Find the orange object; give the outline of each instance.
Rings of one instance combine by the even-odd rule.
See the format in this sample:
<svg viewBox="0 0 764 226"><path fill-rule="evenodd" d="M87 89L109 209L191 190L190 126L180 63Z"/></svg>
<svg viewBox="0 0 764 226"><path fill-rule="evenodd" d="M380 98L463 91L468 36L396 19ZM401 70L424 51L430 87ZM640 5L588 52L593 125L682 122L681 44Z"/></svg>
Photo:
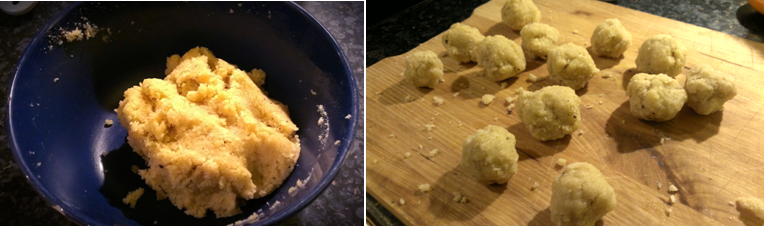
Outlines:
<svg viewBox="0 0 764 226"><path fill-rule="evenodd" d="M764 14L764 0L748 0L749 4L757 11L761 14Z"/></svg>

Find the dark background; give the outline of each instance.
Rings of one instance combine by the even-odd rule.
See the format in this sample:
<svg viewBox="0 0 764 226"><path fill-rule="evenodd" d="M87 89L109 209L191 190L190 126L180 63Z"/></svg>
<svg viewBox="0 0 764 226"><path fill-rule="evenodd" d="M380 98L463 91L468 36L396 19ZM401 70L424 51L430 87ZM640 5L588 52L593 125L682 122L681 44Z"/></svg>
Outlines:
<svg viewBox="0 0 764 226"><path fill-rule="evenodd" d="M16 64L21 54L34 36L48 20L71 3L67 2L38 2L34 9L25 15L13 16L0 12L0 99L3 103L0 109L0 225L77 225L55 210L35 191L17 165L9 148L5 125L8 87L14 73ZM364 151L363 135L364 131L364 114L359 116L356 135L347 159L333 182L318 198L297 214L285 220L281 225L361 225L363 221ZM364 75L363 57L364 33L364 2L297 2L323 24L337 41L348 59L350 68L357 80L358 92L361 108L359 112L363 113Z"/></svg>
<svg viewBox="0 0 764 226"><path fill-rule="evenodd" d="M385 58L402 54L448 29L451 24L467 19L475 8L489 1L487 0L412 0L402 4L383 1L374 1L368 3L367 29L366 68ZM744 0L684 0L680 1L652 0L609 0L605 2L707 28L761 43L764 36L764 15L759 14ZM371 225L403 225L398 220L367 193L366 197L367 219Z"/></svg>

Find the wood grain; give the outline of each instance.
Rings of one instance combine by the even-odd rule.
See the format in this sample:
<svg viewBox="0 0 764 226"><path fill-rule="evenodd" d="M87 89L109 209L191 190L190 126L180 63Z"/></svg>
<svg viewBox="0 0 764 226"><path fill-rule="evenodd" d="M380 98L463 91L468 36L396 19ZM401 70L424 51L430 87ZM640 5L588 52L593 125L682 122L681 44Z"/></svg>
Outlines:
<svg viewBox="0 0 764 226"><path fill-rule="evenodd" d="M633 43L622 59L593 58L603 73L612 73L612 78L593 77L586 88L577 92L582 101L582 133L543 143L532 138L515 113L508 114L504 97L514 96L518 87L534 90L552 84L547 79L533 84L526 81L530 73L543 77L548 75L544 60L528 60L527 69L518 77L496 83L482 76L482 69L474 64L460 64L445 56L440 34L413 50L430 50L440 53L445 67L445 81L433 90L417 88L403 81L404 55L386 58L367 69L367 191L403 222L412 225L551 225L549 206L552 180L561 172L554 164L559 157L572 162L587 161L599 168L616 191L618 203L616 209L603 217L604 225L742 225L737 211L727 203L743 196L764 197L764 140L760 128L764 123L761 111L764 106L764 45L707 29L597 1L569 1L535 0L542 14L542 21L560 30L560 44L570 42L587 47L594 28L607 18L618 18L633 35ZM724 111L702 117L686 106L673 120L660 123L638 120L630 114L625 85L636 72L634 61L640 44L647 38L659 34L670 34L685 44L690 51L684 73L696 65L706 64L736 76L738 95L726 104ZM461 143L466 137L489 124L502 125L516 136L520 156L518 173L505 185L484 186L465 175L459 167ZM477 28L485 35L503 35L520 44L519 34L501 23L500 9L505 1L494 0L475 9L473 15L463 22ZM679 188L677 204L669 205L667 187L673 183ZM483 93L496 95L496 100L487 106L479 102ZM453 192L459 192L469 199L468 203L453 203ZM422 193L416 188L425 182L433 185L430 192ZM440 107L433 104L434 95L447 100ZM425 156L434 148L440 150L434 158ZM437 127L428 132L423 125L431 123ZM669 218L664 211L669 207L674 211ZM540 185L535 191L530 189L535 181ZM676 77L683 85L685 78L683 74ZM409 95L413 102L403 101ZM407 204L398 204L401 197ZM413 155L405 159L406 151Z"/></svg>

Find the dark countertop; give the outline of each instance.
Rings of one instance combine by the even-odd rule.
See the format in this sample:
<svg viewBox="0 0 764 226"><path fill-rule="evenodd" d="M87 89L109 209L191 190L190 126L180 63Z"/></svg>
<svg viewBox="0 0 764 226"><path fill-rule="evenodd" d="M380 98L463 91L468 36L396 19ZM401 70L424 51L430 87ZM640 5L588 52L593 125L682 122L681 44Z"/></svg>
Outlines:
<svg viewBox="0 0 764 226"><path fill-rule="evenodd" d="M390 16L378 23L367 25L367 57L366 66L368 67L385 58L402 54L448 29L451 24L467 19L475 8L487 2L487 0L425 0L407 9L396 13L388 13ZM759 14L744 0L691 0L673 1L651 0L609 0L608 2L628 8L676 20L759 42L763 42L764 36L764 15ZM404 225L367 193L366 198L367 218L377 225ZM377 12L374 18L386 16Z"/></svg>
<svg viewBox="0 0 764 226"><path fill-rule="evenodd" d="M356 135L347 159L333 182L318 198L297 214L280 223L284 225L361 225L363 220L364 152L364 114L364 84L363 48L364 38L364 2L297 2L323 24L338 42L343 50L358 84L358 93L361 106ZM48 205L31 186L15 162L9 146L5 126L6 114L5 103L0 109L0 164L0 225L76 225ZM21 16L11 16L0 12L0 92L0 101L7 102L8 85L14 73L14 69L19 57L34 36L43 25L58 12L70 4L69 2L39 2L31 12Z"/></svg>

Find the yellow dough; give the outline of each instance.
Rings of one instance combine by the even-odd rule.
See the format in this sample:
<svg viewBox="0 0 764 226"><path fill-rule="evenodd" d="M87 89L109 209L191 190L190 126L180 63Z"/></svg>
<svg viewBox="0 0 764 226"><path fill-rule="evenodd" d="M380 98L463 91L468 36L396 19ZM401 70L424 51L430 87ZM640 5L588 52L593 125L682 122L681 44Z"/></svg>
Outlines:
<svg viewBox="0 0 764 226"><path fill-rule="evenodd" d="M507 1L501 10L502 20L508 26L513 30L519 31L526 25L535 22L539 22L541 17L540 12L534 3L530 0L507 0Z"/></svg>
<svg viewBox="0 0 764 226"><path fill-rule="evenodd" d="M575 90L583 88L594 75L599 72L591 56L585 48L571 43L566 43L549 51L549 58L547 62L547 68L549 72L549 78L554 82L560 85L569 87Z"/></svg>
<svg viewBox="0 0 764 226"><path fill-rule="evenodd" d="M473 52L478 43L482 41L485 37L480 33L478 29L468 25L457 22L450 27L450 29L445 32L442 37L442 42L447 51L449 56L460 62L464 62L477 61L477 57Z"/></svg>
<svg viewBox="0 0 764 226"><path fill-rule="evenodd" d="M652 121L666 121L672 119L681 109L687 100L687 95L683 89L676 80L664 74L655 74L638 73L631 78L626 91L630 98L630 110L633 115L639 118Z"/></svg>
<svg viewBox="0 0 764 226"><path fill-rule="evenodd" d="M427 49L426 51L416 51L406 56L405 61L406 67L404 75L406 79L417 87L423 87L434 88L443 78L444 73L443 71L444 67L442 62L436 53Z"/></svg>
<svg viewBox="0 0 764 226"><path fill-rule="evenodd" d="M286 106L267 97L253 80L260 82L265 78L265 72L256 69L249 72L243 71L221 59L216 58L208 49L196 47L181 56L175 55L167 59L167 76L163 79L147 79L124 92L124 99L120 102L117 112L120 122L128 131L128 144L147 162L148 168L139 170L139 174L151 188L156 191L158 199L169 198L172 203L187 214L199 218L204 217L209 209L218 217L228 217L241 212L236 199L251 199L263 197L277 188L292 171L300 153L300 143L295 133L298 128L289 118Z"/></svg>
<svg viewBox="0 0 764 226"><path fill-rule="evenodd" d="M607 19L596 27L591 38L592 52L596 55L604 56L614 58L618 58L631 46L632 36L621 23L618 19Z"/></svg>
<svg viewBox="0 0 764 226"><path fill-rule="evenodd" d="M522 48L524 52L531 56L534 56L543 59L547 59L549 51L557 46L557 44L559 37L559 31L555 28L543 23L534 22L523 27L520 32L522 39Z"/></svg>
<svg viewBox="0 0 764 226"><path fill-rule="evenodd" d="M515 148L516 141L515 136L502 127L493 125L488 126L467 137L462 144L462 152L461 167L471 176L481 183L486 184L503 184L508 182L517 172L517 162L519 157Z"/></svg>
<svg viewBox="0 0 764 226"><path fill-rule="evenodd" d="M594 226L595 222L614 209L617 203L614 190L607 182L602 174L597 168L590 164L585 162L576 162L565 166L562 173L555 178L552 185L552 194L550 207L552 222L558 226Z"/></svg>
<svg viewBox="0 0 764 226"><path fill-rule="evenodd" d="M518 113L519 118L530 132L533 137L542 141L553 140L561 138L568 134L572 133L579 127L581 122L579 113L580 99L571 88L562 86L548 86L534 92L526 91L521 92L515 106Z"/></svg>
<svg viewBox="0 0 764 226"><path fill-rule="evenodd" d="M736 208L740 214L738 218L746 225L764 225L764 201L761 200L755 197L743 197L736 200Z"/></svg>
<svg viewBox="0 0 764 226"><path fill-rule="evenodd" d="M486 74L495 81L501 81L516 76L524 70L526 66L526 61L521 46L501 35L487 36L483 41L479 43L475 51L477 55L477 61L479 66L486 70Z"/></svg>
<svg viewBox="0 0 764 226"><path fill-rule="evenodd" d="M687 75L687 79L684 87L688 97L687 105L693 109L699 114L703 115L707 115L717 111L723 110L723 104L737 95L734 76L717 71L710 67L706 66L695 66Z"/></svg>
<svg viewBox="0 0 764 226"><path fill-rule="evenodd" d="M638 70L645 73L654 74L664 73L672 78L681 73L686 61L687 49L679 42L669 35L657 35L647 38L642 44L639 49L638 55L635 62Z"/></svg>

